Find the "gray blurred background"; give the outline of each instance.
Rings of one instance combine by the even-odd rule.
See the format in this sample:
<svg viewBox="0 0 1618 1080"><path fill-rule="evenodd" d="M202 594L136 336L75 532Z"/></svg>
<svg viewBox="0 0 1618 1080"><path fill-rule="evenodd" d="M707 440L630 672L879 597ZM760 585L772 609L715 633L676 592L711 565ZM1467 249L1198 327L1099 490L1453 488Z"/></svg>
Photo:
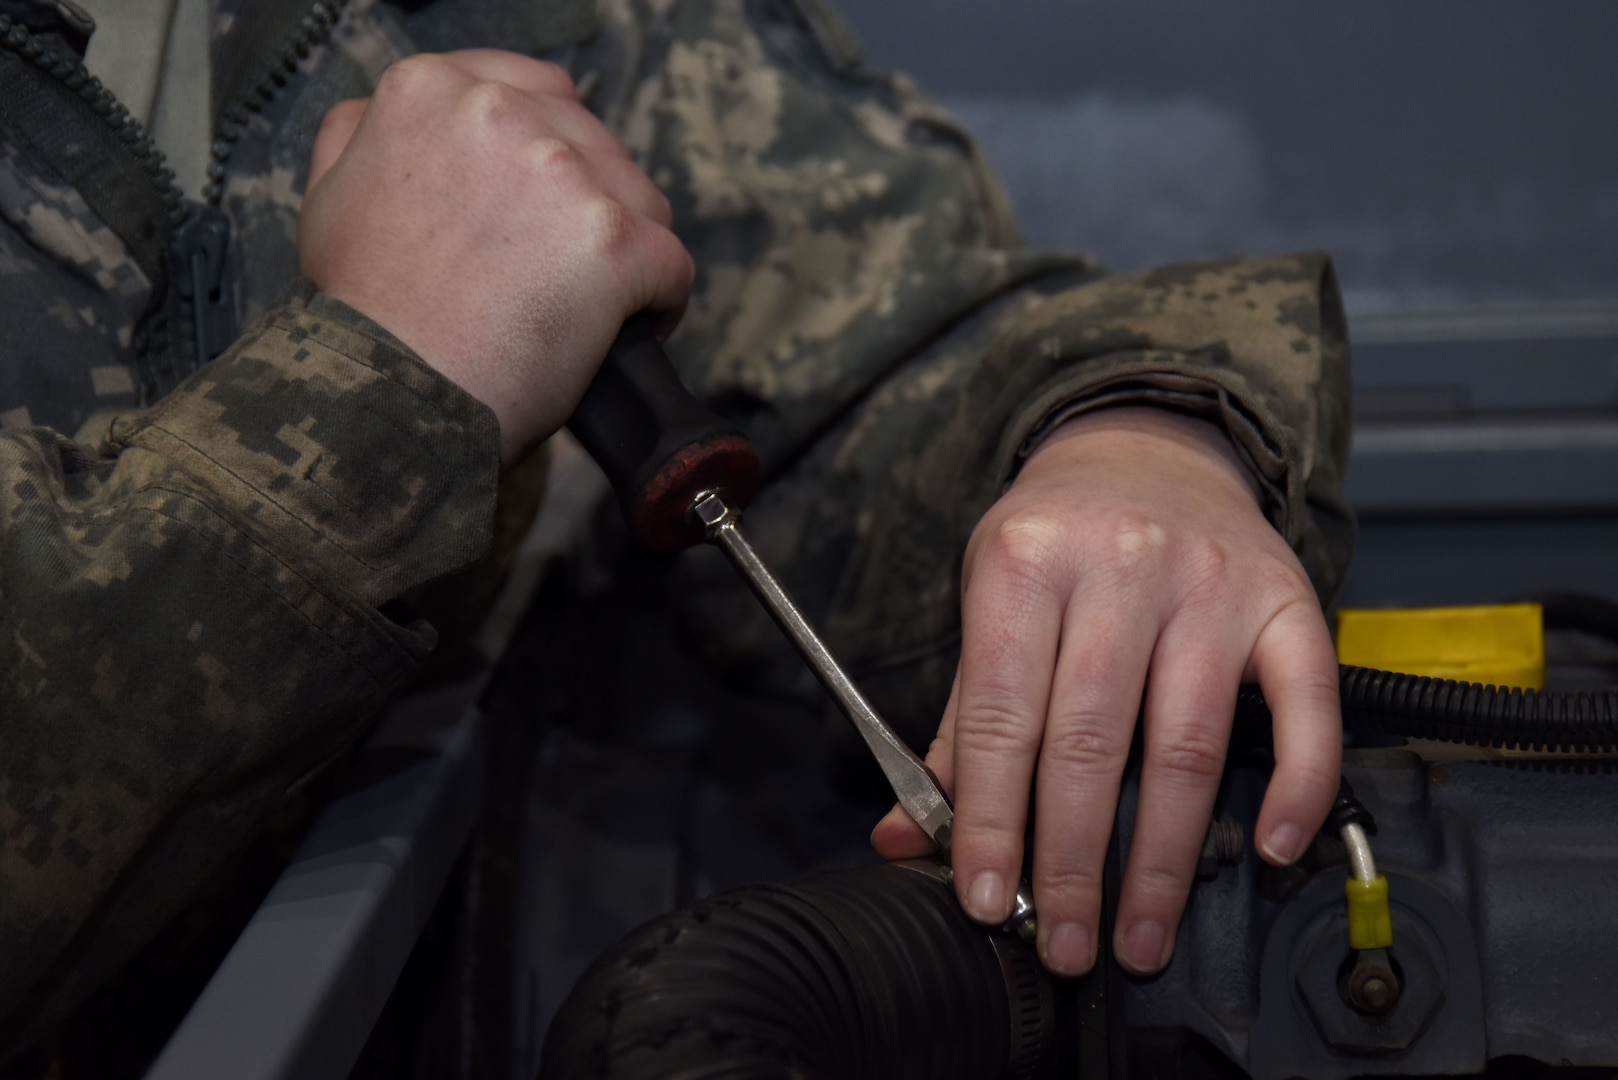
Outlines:
<svg viewBox="0 0 1618 1080"><path fill-rule="evenodd" d="M1449 0L1300 3L1265 0L839 0L873 67L906 69L941 98L978 134L1019 208L1030 243L1089 251L1120 272L1185 258L1323 247L1336 256L1355 348L1355 444L1346 486L1362 520L1361 540L1343 603L1369 605L1485 602L1536 589L1578 589L1618 597L1618 36L1618 6L1604 0Z"/></svg>
<svg viewBox="0 0 1618 1080"><path fill-rule="evenodd" d="M1013 195L1034 243L1091 250L1120 271L1195 256L1324 247L1336 255L1351 314L1548 303L1612 303L1618 292L1618 6L1602 0L1450 0L1443 2L1286 3L1279 0L993 0L844 0L842 7L866 46L869 66L909 70L976 131Z"/></svg>

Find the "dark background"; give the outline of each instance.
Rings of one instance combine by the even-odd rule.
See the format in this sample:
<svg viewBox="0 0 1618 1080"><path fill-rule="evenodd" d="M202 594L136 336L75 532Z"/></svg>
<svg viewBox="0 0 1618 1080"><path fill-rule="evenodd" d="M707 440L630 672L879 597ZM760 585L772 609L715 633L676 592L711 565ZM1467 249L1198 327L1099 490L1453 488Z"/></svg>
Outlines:
<svg viewBox="0 0 1618 1080"><path fill-rule="evenodd" d="M1618 8L1601 0L1465 0L1300 4L1269 0L1134 0L1108 3L1053 0L844 0L841 6L864 42L870 67L908 69L977 132L1018 204L1031 242L1092 251L1120 271L1185 257L1323 246L1337 256L1351 314L1511 305L1610 303L1618 292Z"/></svg>

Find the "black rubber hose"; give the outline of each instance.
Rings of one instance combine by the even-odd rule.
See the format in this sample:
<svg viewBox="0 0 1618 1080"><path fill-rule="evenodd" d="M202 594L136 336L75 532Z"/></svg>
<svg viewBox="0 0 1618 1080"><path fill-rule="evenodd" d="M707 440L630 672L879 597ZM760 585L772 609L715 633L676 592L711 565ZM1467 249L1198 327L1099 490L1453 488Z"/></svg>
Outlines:
<svg viewBox="0 0 1618 1080"><path fill-rule="evenodd" d="M762 1077L894 1080L953 1077L1031 1077L1060 1068L1054 984L1022 941L975 925L963 913L949 885L916 869L893 865L824 874L792 886L758 886L736 890L652 920L629 935L586 970L551 1025L542 1056L541 1078L613 1077L622 1080L709 1080Z"/></svg>
<svg viewBox="0 0 1618 1080"><path fill-rule="evenodd" d="M1341 665L1340 692L1345 726L1395 736L1507 748L1594 752L1618 749L1618 690L1544 692L1482 685ZM1238 695L1238 721L1267 720L1269 713L1260 690L1246 685Z"/></svg>

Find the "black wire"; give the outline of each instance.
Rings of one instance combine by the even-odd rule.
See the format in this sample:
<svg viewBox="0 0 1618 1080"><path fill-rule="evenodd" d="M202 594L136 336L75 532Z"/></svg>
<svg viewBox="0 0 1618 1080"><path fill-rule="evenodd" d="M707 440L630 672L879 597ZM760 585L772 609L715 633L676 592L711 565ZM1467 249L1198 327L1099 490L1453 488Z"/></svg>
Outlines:
<svg viewBox="0 0 1618 1080"><path fill-rule="evenodd" d="M1525 594L1511 598L1510 603L1537 603L1543 608L1543 624L1546 630L1574 630L1618 643L1618 603L1606 597L1594 594L1560 591L1545 591Z"/></svg>
<svg viewBox="0 0 1618 1080"><path fill-rule="evenodd" d="M1359 824L1368 835L1376 835L1376 826L1374 818L1354 794L1352 787L1345 778L1340 777L1339 790L1332 807L1327 816L1322 832L1337 835L1345 825Z"/></svg>
<svg viewBox="0 0 1618 1080"><path fill-rule="evenodd" d="M1586 752L1618 750L1618 691L1539 691L1475 684L1340 665L1340 693L1344 723L1351 731L1372 731L1385 735L1506 748ZM1238 694L1237 722L1244 726L1268 724L1271 715L1259 688L1245 685Z"/></svg>

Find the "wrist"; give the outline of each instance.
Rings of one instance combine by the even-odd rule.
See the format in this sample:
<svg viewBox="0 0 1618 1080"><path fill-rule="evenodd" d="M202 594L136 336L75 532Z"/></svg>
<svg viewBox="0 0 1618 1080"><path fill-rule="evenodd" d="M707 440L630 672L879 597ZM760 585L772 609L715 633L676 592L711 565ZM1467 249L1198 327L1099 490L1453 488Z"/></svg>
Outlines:
<svg viewBox="0 0 1618 1080"><path fill-rule="evenodd" d="M519 409L523 395L502 383L501 371L486 358L459 347L454 334L442 341L433 322L417 317L368 293L340 286L319 285L320 295L336 300L363 317L372 326L494 414L498 429L501 465L509 467L525 456L537 440ZM431 310L422 305L419 310Z"/></svg>
<svg viewBox="0 0 1618 1080"><path fill-rule="evenodd" d="M1262 499L1260 484L1240 457L1224 430L1212 422L1183 413L1155 407L1127 405L1092 410L1066 420L1050 431L1028 457L1023 470L1058 447L1116 452L1130 456L1178 457L1203 464L1233 479L1258 502Z"/></svg>

